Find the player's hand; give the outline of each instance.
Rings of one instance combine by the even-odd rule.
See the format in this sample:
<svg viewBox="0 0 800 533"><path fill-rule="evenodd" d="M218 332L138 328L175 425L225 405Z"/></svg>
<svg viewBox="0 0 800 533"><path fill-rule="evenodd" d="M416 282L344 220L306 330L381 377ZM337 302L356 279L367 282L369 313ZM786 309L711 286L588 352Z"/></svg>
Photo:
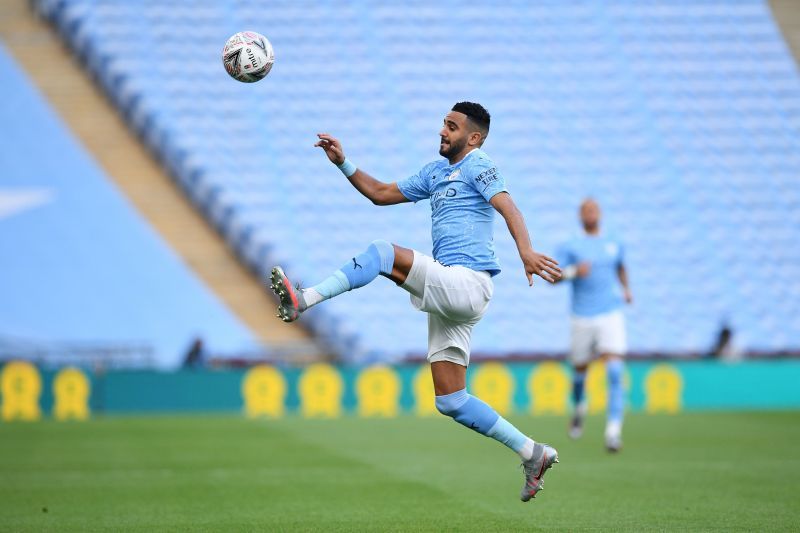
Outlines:
<svg viewBox="0 0 800 533"><path fill-rule="evenodd" d="M623 293L624 299L627 304L632 304L633 302L633 298L632 293L629 288L625 288Z"/></svg>
<svg viewBox="0 0 800 533"><path fill-rule="evenodd" d="M339 140L326 133L319 133L317 134L319 141L313 146L322 148L329 159L333 164L340 165L345 161L345 156L341 144Z"/></svg>
<svg viewBox="0 0 800 533"><path fill-rule="evenodd" d="M591 263L587 262L583 262L578 265L576 271L576 277L583 278L588 276L591 272Z"/></svg>
<svg viewBox="0 0 800 533"><path fill-rule="evenodd" d="M538 275L550 283L554 283L561 278L562 273L556 260L544 255L531 250L524 254L522 258L527 278L529 282L529 286L533 286L533 275Z"/></svg>

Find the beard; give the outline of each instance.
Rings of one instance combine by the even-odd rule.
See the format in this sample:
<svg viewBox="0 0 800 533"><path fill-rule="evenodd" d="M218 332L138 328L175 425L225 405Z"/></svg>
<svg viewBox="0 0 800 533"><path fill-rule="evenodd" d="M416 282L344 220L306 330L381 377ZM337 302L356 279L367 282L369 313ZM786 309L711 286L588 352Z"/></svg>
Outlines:
<svg viewBox="0 0 800 533"><path fill-rule="evenodd" d="M466 139L463 139L459 142L447 144L440 147L439 154L443 157L448 158L461 152L466 145Z"/></svg>

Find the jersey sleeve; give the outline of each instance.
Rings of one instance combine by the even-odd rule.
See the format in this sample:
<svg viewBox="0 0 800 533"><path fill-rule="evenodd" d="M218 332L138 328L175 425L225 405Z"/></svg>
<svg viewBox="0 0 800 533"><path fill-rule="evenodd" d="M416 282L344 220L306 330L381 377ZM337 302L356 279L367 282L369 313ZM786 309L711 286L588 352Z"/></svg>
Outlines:
<svg viewBox="0 0 800 533"><path fill-rule="evenodd" d="M487 157L483 156L479 156L474 164L470 166L467 178L479 193L483 196L486 201L490 201L492 197L501 192L508 192L506 186L504 177L500 174L493 162Z"/></svg>
<svg viewBox="0 0 800 533"><path fill-rule="evenodd" d="M429 198L430 194L430 173L436 163L429 163L423 167L415 174L397 183L398 188L403 195L410 201L415 202Z"/></svg>

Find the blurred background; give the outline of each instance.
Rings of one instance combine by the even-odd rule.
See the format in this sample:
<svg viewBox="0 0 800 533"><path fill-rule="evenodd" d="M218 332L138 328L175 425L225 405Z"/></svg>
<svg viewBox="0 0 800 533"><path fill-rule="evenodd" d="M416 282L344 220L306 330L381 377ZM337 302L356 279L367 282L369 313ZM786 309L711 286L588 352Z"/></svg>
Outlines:
<svg viewBox="0 0 800 533"><path fill-rule="evenodd" d="M431 253L429 202L378 208L359 195L314 146L317 131L339 136L350 159L384 182L403 179L438 157L438 133L443 115L459 100L478 101L492 113L492 131L484 148L498 165L528 222L535 247L547 254L579 230L578 203L590 195L603 207L603 226L623 240L635 303L627 308L629 410L643 413L800 408L800 3L792 0L623 0L611 2L313 2L309 1L1 0L0 9L0 354L4 419L86 418L105 413L229 411L267 417L432 414L433 398L426 367L426 316L410 307L407 294L384 279L316 307L290 326L274 317L277 303L264 285L272 266L280 263L291 277L313 285L376 238ZM501 411L529 415L569 413L569 287L538 284L529 289L513 241L499 218L494 239L504 272L496 278L493 305L474 332L470 385ZM229 36L244 29L265 34L274 46L276 62L268 78L253 84L235 83L222 67L221 50ZM589 377L590 410L601 414L606 404L602 364Z"/></svg>
<svg viewBox="0 0 800 533"><path fill-rule="evenodd" d="M367 4L181 2L49 0L6 3L2 22L3 122L0 245L3 251L0 314L0 358L30 360L39 365L175 370L185 366L239 366L262 362L295 365L318 361L357 365L425 360L426 321L388 281L314 307L296 326L277 321L263 281L276 263L307 284L317 282L376 237L431 253L429 203L377 208L361 197L312 146L318 130L339 135L350 158L383 181L399 181L436 157L440 119L456 100L480 101L493 115L493 129L486 148L498 165L528 221L536 247L548 253L579 230L577 206L584 197L596 197L604 211L603 228L623 239L636 304L627 310L630 358L687 361L723 355L751 361L800 355L800 79L790 44L798 32L798 6L793 2L563 2L438 5L410 2L404 8ZM505 272L496 279L495 304L474 333L473 362L563 358L569 344L569 287L526 286L514 243L499 218L494 239ZM273 72L259 84L234 83L220 66L221 42L244 28L267 34L278 56Z"/></svg>

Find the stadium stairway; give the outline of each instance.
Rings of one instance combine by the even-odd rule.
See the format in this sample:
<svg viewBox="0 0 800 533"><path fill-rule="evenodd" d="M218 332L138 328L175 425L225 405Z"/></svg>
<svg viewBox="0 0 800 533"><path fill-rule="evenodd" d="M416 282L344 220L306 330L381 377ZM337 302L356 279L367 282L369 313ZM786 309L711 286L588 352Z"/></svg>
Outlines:
<svg viewBox="0 0 800 533"><path fill-rule="evenodd" d="M605 228L625 240L636 303L628 312L630 347L633 352L687 355L707 351L723 321L731 325L745 350L776 352L800 349L800 188L800 78L765 1L681 0L613 3L509 2L492 6L470 1L412 2L403 10L369 2L335 4L295 1L244 4L209 0L187 3L39 0L38 5L141 138L247 265L265 275L273 264L281 262L292 276L313 283L377 237L429 252L429 204L376 208L358 196L312 146L317 130L339 135L350 158L382 180L401 179L436 157L436 135L442 115L457 100L482 101L494 116L487 147L528 219L537 248L551 252L576 229L576 205L587 195L597 196L606 213ZM495 245L505 269L497 281L492 308L474 333L473 348L477 355L511 356L563 352L568 344L567 288L526 287L513 243L498 220ZM406 295L381 280L368 289L348 294L309 311L303 320L346 361L396 360L425 350L425 317L410 310ZM231 81L221 67L220 50L228 35L249 28L268 35L276 49L277 63L266 80L248 86ZM463 43L475 43L466 55Z"/></svg>
<svg viewBox="0 0 800 533"><path fill-rule="evenodd" d="M107 100L85 76L49 26L30 9L30 2L23 0L10 0L0 5L0 38L77 137L92 154L114 182L138 210L202 280L250 329L277 357L289 357L292 361L306 362L327 358L326 354L301 327L288 327L274 320L275 301L263 291L259 278L238 261L223 240L191 206L164 171L125 126Z"/></svg>
<svg viewBox="0 0 800 533"><path fill-rule="evenodd" d="M774 18L784 37L788 46L792 50L796 63L800 63L800 4L794 0L769 0L770 5Z"/></svg>

